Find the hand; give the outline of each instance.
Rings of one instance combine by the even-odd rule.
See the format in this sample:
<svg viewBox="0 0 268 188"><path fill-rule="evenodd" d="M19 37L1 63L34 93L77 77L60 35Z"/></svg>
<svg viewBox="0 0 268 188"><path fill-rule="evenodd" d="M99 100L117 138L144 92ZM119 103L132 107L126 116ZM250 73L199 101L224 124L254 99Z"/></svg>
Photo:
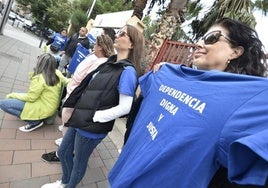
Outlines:
<svg viewBox="0 0 268 188"><path fill-rule="evenodd" d="M14 93L9 93L11 94L8 94L7 93L6 98L14 98Z"/></svg>
<svg viewBox="0 0 268 188"><path fill-rule="evenodd" d="M155 73L160 69L163 64L166 64L166 62L161 62L159 63L154 65L153 70L154 74Z"/></svg>

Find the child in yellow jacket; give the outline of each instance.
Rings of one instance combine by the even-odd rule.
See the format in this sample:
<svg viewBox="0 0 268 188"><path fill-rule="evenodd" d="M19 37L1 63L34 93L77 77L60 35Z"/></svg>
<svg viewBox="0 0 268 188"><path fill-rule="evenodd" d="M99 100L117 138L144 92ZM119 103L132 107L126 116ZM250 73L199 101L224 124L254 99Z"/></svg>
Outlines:
<svg viewBox="0 0 268 188"><path fill-rule="evenodd" d="M37 64L33 72L30 73L30 85L27 93L12 93L8 94L4 100L0 101L0 108L4 111L11 114L16 116L28 123L28 124L18 129L24 132L29 132L35 130L43 125L43 120L53 115L57 110L60 98L61 90L62 86L67 84L70 80L63 76L61 72L57 70L57 63L55 58L51 54L45 53L38 57Z"/></svg>

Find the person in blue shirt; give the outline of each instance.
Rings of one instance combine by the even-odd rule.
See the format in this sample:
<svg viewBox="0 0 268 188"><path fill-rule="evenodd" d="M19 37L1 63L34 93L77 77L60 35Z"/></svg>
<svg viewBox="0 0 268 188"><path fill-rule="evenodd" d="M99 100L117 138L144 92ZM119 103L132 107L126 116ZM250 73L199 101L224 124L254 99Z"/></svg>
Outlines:
<svg viewBox="0 0 268 188"><path fill-rule="evenodd" d="M67 36L67 29L62 29L61 33L55 33L52 37L46 44L47 46L50 45L49 49L52 54L56 55L60 53L60 51L63 51L68 39Z"/></svg>
<svg viewBox="0 0 268 188"><path fill-rule="evenodd" d="M246 25L238 21L227 18L222 18L215 23L197 44L193 62L193 68L168 64L163 65L157 73L150 72L140 78L141 93L144 98L139 109L130 134L116 163L109 174L109 181L112 188L141 187L167 188L171 187L186 188L204 188L215 185L211 180L220 167L228 168L228 181L235 183L226 187L261 186L267 185L268 175L268 150L267 146L268 122L267 112L268 108L268 101L265 100L268 93L268 80L264 77L267 70L264 50L256 32Z"/></svg>
<svg viewBox="0 0 268 188"><path fill-rule="evenodd" d="M66 67L70 62L75 52L78 45L82 45L84 48L89 49L89 40L87 36L88 30L86 27L81 27L78 33L73 34L68 40L65 46L64 47L63 51L61 51L60 56L62 56L59 62L59 65L58 70L62 71L63 73Z"/></svg>
<svg viewBox="0 0 268 188"><path fill-rule="evenodd" d="M107 62L103 63L95 70L89 73L80 84L71 93L64 103L63 107L70 107L75 109L65 125L68 129L57 152L62 166L63 174L61 180L56 182L43 185L42 188L52 188L59 187L73 188L77 186L82 179L86 171L89 157L97 145L107 136L108 132L112 130L115 119L120 117L129 113L133 100L137 86L138 78L141 74L141 61L144 44L144 38L141 32L136 27L129 25L125 25L116 35L114 44L117 54L108 58Z"/></svg>

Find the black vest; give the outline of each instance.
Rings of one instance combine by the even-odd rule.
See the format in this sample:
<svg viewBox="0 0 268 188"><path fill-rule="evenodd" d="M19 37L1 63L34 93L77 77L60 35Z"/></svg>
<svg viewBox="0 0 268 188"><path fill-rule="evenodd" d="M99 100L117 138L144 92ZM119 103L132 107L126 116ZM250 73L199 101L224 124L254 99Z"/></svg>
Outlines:
<svg viewBox="0 0 268 188"><path fill-rule="evenodd" d="M82 129L83 130L94 133L106 133L112 130L115 120L110 121L105 123L93 122L93 118L95 111L108 109L115 106L119 104L119 98L118 85L121 74L125 66L133 66L130 61L126 59L116 62L116 56L111 56L107 61L107 62L101 65L94 71L87 75L77 88L75 88L63 105L63 107L70 107L75 108L70 118L64 126L68 126ZM95 79L91 79L96 72L98 72L94 78Z"/></svg>

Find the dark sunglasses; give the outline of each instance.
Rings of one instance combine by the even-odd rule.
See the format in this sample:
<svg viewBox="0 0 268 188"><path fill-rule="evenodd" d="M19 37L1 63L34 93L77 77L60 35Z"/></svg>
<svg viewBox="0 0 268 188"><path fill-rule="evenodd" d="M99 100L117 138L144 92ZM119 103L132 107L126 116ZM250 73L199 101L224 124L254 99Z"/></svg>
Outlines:
<svg viewBox="0 0 268 188"><path fill-rule="evenodd" d="M221 33L221 31L213 31L209 33L207 33L204 37L203 35L202 40L204 40L204 43L207 45L213 44L219 41L219 38L222 36L223 37L230 42L233 42L233 40L232 40L227 36Z"/></svg>
<svg viewBox="0 0 268 188"><path fill-rule="evenodd" d="M116 36L121 37L128 36L126 32L123 30L119 30L116 34Z"/></svg>

